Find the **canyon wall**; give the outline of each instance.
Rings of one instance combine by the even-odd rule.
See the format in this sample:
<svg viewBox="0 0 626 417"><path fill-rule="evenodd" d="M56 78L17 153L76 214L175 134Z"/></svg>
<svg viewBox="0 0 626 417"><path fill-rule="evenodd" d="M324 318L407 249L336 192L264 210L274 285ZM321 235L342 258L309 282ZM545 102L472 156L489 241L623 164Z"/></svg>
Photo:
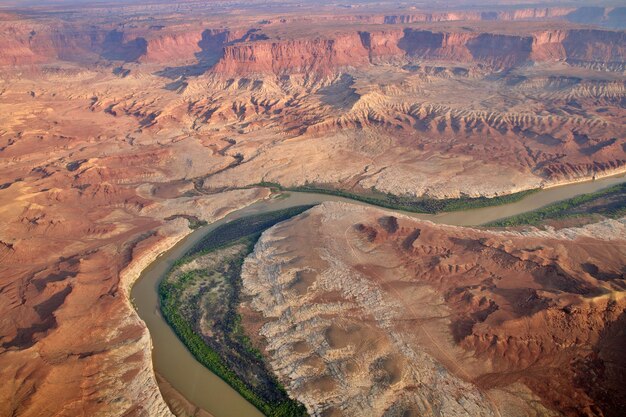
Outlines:
<svg viewBox="0 0 626 417"><path fill-rule="evenodd" d="M127 288L154 256L188 233L190 225L200 220L210 221L267 196L267 192L246 188L260 182L276 182L285 186L318 185L360 193L375 190L396 195L439 198L493 196L625 171L623 110L626 90L623 74L604 69L624 69L624 32L557 23L457 24L412 23L417 17L392 18L384 14L284 15L252 18L244 13L205 19L188 12L157 17L152 6L123 9L156 16L127 16L99 8L98 20L87 14L60 12L24 15L0 12L0 204L0 375L7 383L0 385L0 415L38 416L47 414L157 416L170 414L155 385L148 332L129 301ZM444 269L428 270L434 282L476 261L475 247L493 254L491 268L498 272L505 254L481 243L487 233L467 232L468 244L421 237L416 250L432 251L432 257L410 251L389 251L391 258L430 259ZM490 357L494 332L502 337L523 336L521 342L505 345L513 354L524 353L526 338L510 320L510 326L478 327L456 348L481 352ZM383 409L397 374L395 356L372 363L378 386L387 393L376 406ZM537 319L579 325L586 315L613 314L603 301L568 320L564 311L552 310ZM364 243L374 232L385 235L373 218L357 230L348 222L336 228L354 244ZM416 367L405 381L448 381L462 390L469 386L453 369L443 380L426 368L423 379ZM457 311L461 330L484 305L465 305L465 292L450 294L450 300L468 310ZM345 327L329 329L330 355L351 352L341 340ZM504 19L504 15L484 13L469 15L445 13L428 19ZM464 398L488 413L492 405L471 385ZM442 248L468 255L462 260L435 259ZM540 19L542 10L526 14L519 11L509 19ZM395 341L380 333L381 353L389 352ZM593 261L599 271L617 274L613 264ZM508 298L535 302L535 295L522 292ZM387 244L403 244L404 231L386 239ZM333 390L333 380L322 379L311 384ZM607 254L624 246L598 244ZM480 381L484 389L495 383L487 377ZM552 400L568 399L567 389ZM507 294L496 294L506 308ZM548 65L565 60L575 65ZM595 365L592 357L580 366ZM311 239L296 247L311 247ZM558 254L546 253L546 263ZM548 391L543 384L530 389ZM596 334L583 334L591 342Z"/></svg>
<svg viewBox="0 0 626 417"><path fill-rule="evenodd" d="M0 51L0 66L19 66L64 61L80 63L95 63L99 61L143 62L150 63L168 63L193 59L201 60L210 58L213 62L221 56L225 44L240 38L245 31L232 31L225 29L203 29L190 26L163 28L158 26L136 29L93 27L53 23L49 25L28 21L19 20L0 24L3 31L0 37L3 47Z"/></svg>
<svg viewBox="0 0 626 417"><path fill-rule="evenodd" d="M299 36L297 29L298 21L262 22L268 25L268 36L263 26L250 23L248 27L213 29L194 25L90 26L58 22L50 24L18 18L9 19L1 24L0 41L3 45L0 55L0 66L15 66L48 63L56 60L76 62L123 62L172 63L180 61L198 62L207 67L214 66L213 72L228 76L261 73L275 74L317 72L326 75L346 67L358 67L393 60L440 60L483 64L495 69L505 69L528 62L567 61L572 64L622 70L626 59L626 35L624 31L574 28L535 30L518 34L499 30L477 30L466 28L423 29L415 26L416 22L539 19L565 16L570 9L530 9L501 12L448 13L433 15L310 17L311 23L343 18L360 22L373 18L380 28L369 26L365 29L339 26L335 33L313 36ZM271 30L282 25L292 26L289 36L273 36Z"/></svg>
<svg viewBox="0 0 626 417"><path fill-rule="evenodd" d="M367 50L363 47L358 33L339 35L332 39L299 39L276 42L262 41L230 45L225 47L223 57L211 71L217 74L230 75L243 75L253 73L273 73L277 74L286 73L309 73L319 75L329 74L338 68L350 66L356 67L365 65L369 63Z"/></svg>
<svg viewBox="0 0 626 417"><path fill-rule="evenodd" d="M499 33L479 33L467 31L442 31L405 28L339 34L329 39L321 38L301 40L264 40L255 42L235 43L226 46L223 57L213 69L213 73L229 76L258 73L301 73L314 72L328 74L345 67L360 67L372 63L396 59L415 60L433 60L463 63L478 63L494 69L507 69L525 63L552 61L566 61L578 65L591 65L616 69L624 68L626 60L626 32L578 29L543 31L526 35L515 35Z"/></svg>

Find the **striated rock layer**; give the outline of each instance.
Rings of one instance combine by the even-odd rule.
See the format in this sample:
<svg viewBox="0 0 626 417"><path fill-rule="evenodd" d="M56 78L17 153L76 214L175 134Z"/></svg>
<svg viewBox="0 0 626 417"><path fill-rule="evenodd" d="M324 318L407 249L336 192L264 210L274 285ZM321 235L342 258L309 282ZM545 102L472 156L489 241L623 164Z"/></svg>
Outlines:
<svg viewBox="0 0 626 417"><path fill-rule="evenodd" d="M328 74L339 68L364 66L374 62L405 58L453 61L459 63L481 63L496 69L505 69L526 63L550 61L566 61L578 65L596 65L624 69L626 34L622 32L583 29L543 31L527 34L495 33L477 33L473 31L442 31L407 28L405 29L361 31L339 34L330 39L282 40L265 40L234 44L225 46L223 56L212 72L230 76L265 73L275 74L309 72Z"/></svg>
<svg viewBox="0 0 626 417"><path fill-rule="evenodd" d="M438 225L346 203L325 203L265 232L244 264L243 291L248 296L244 324L258 331L257 342L263 346L272 366L291 394L304 403L312 415L335 416L469 415L476 416L619 416L626 404L624 346L626 307L624 268L626 260L626 222L613 220L580 228L555 231L498 232Z"/></svg>
<svg viewBox="0 0 626 417"><path fill-rule="evenodd" d="M604 67L623 70L626 39L623 31L575 28L549 29L539 26L521 33L512 32L499 25L493 33L460 26L443 27L439 29L393 25L378 29L379 25L344 27L329 35L324 33L302 37L292 28L287 27L288 31L295 31L286 37L275 35L276 27L219 29L180 25L163 28L153 26L130 29L118 29L109 24L96 28L57 23L50 24L37 21L16 20L2 23L0 66L19 66L54 62L58 60L93 63L102 60L171 64L178 61L196 59L208 66L216 64L211 72L227 76L237 76L253 74L277 74L311 72L320 75L327 75L347 67L362 67L369 64L405 58L453 61L459 63L481 63L497 69L506 69L524 63L551 61L566 61L576 65Z"/></svg>
<svg viewBox="0 0 626 417"><path fill-rule="evenodd" d="M361 5L339 10L336 5L254 2L242 11L238 3L181 1L174 4L68 4L28 9L21 1L13 12L6 6L0 14L0 366L0 415L165 415L169 413L157 389L151 365L149 336L128 301L128 288L153 258L182 238L201 221L212 221L268 195L268 189L239 189L261 182L275 182L286 186L317 185L364 193L376 191L414 197L491 196L625 172L624 104L626 100L624 31L608 29L622 16L623 8L519 8L424 10L398 9L397 4ZM471 379L450 368L442 381L458 389L467 411L478 414L496 413L494 387L508 362L494 363L494 377L470 373ZM418 385L396 385L398 366L405 368L402 355L371 366L384 383L369 394L359 388L345 395L377 410L387 409L396 386L403 399L391 410L403 409L402 401L414 401ZM490 355L492 330L473 328L475 339L462 336L457 345ZM417 410L437 409L432 369L412 368L411 381L433 382ZM367 320L382 352L392 352L400 339L390 339L372 317ZM337 359L350 350L339 329L329 330ZM523 382L529 401L541 392L541 378ZM436 366L442 359L427 351L411 351L423 361ZM175 394L172 408L179 412L198 411ZM337 387L330 376L318 384L331 395ZM543 408L557 409L558 398L541 398ZM464 405L449 400L440 406L458 413ZM303 374L312 375L323 364L314 358ZM305 401L319 409L314 396ZM594 361L578 364L585 371ZM381 392L380 403L368 403Z"/></svg>

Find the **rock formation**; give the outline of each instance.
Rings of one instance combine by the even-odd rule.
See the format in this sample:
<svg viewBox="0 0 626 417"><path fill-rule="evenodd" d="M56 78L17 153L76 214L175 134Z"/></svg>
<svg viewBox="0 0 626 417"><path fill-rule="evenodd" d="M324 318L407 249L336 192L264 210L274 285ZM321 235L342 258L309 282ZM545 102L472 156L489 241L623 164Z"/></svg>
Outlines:
<svg viewBox="0 0 626 417"><path fill-rule="evenodd" d="M450 8L445 11L409 9L386 4L350 6L255 2L242 11L236 2L168 2L74 5L67 1L30 8L22 1L0 11L0 378L0 415L168 415L151 366L149 335L130 304L128 289L151 260L190 232L189 225L198 220L212 221L269 195L268 188L243 188L265 181L288 186L316 185L363 193L376 191L414 197L492 196L623 172L626 164L623 108L626 95L623 7L533 7ZM537 357L524 350L522 345L504 346L519 358L492 362L494 376L477 373L463 375L429 350L413 352L441 371L473 413L496 413L489 395L501 379L510 384L516 369ZM454 342L454 352L475 352L477 364L496 358L491 340L524 333L511 320L495 327L469 326L489 305L444 288L428 282L457 316L460 339ZM612 407L593 386L583 387L577 376L599 371L597 359L573 352L577 368L563 368L563 381L573 381L580 396L569 398L570 391L550 388L555 397L544 397L545 381L538 374L515 385L516 398L539 399L547 410L564 406ZM402 410L417 394L395 381L431 381L433 369L415 368L410 380L396 373L407 358L396 353L373 364L381 400L371 405L362 389L345 394L357 404L369 404L376 409ZM616 337L608 323L616 318L603 298L592 304L579 303L581 311L604 317L591 325L605 326L610 345ZM328 350L339 359L353 349L343 336L349 327L328 330L335 346ZM371 316L366 323L381 336L379 350L390 354L401 339L390 338ZM581 326L576 315L543 308L544 320ZM310 383L324 391L331 404L338 402L336 381L329 377ZM579 276L595 289L591 275L618 273L599 261ZM548 296L516 292L498 295L497 304L518 296L532 304ZM600 351L595 330L584 335L584 344ZM313 358L302 378L327 365ZM303 398L313 409L323 409L314 396ZM194 410L175 394L176 409ZM440 404L447 410L462 410L457 403ZM384 233L363 222L366 233ZM294 393L307 393L307 386L293 386ZM541 349L547 350L547 340L537 340ZM453 250L473 251L455 243ZM436 406L427 397L422 406Z"/></svg>
<svg viewBox="0 0 626 417"><path fill-rule="evenodd" d="M248 327L260 330L256 341L263 346L273 368L293 396L304 403L312 415L397 415L512 416L517 415L618 416L626 403L623 377L626 363L621 355L626 304L623 267L626 256L626 224L623 220L552 232L499 232L438 225L346 203L326 203L265 232L244 265L244 291L249 297Z"/></svg>

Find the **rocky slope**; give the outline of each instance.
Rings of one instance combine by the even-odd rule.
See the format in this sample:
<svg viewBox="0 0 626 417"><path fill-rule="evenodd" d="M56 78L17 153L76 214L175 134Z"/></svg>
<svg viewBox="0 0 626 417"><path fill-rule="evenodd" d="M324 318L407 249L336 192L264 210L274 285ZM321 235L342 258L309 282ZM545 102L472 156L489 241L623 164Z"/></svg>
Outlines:
<svg viewBox="0 0 626 417"><path fill-rule="evenodd" d="M249 11L234 10L232 5L180 2L174 8L166 3L112 7L57 7L0 12L0 39L0 375L5 383L0 389L0 415L168 415L151 368L149 336L129 303L127 289L149 261L187 234L197 220L211 221L269 194L267 189L235 189L263 181L295 186L314 183L364 193L373 187L383 192L431 197L490 196L624 171L624 108L625 93L623 31L541 20L543 15L565 16L573 10L480 14L435 14L411 10L338 11L324 5L295 12L286 5L283 13L256 2ZM446 380L463 392L473 411L491 413L482 391L451 372ZM488 351L488 331L465 341L465 348ZM175 409L196 410L178 397Z"/></svg>
<svg viewBox="0 0 626 417"><path fill-rule="evenodd" d="M96 20L98 24L71 18L64 19L42 18L8 12L0 25L3 49L0 53L0 66L20 66L60 60L82 62L113 61L167 63L197 58L212 64L220 57L222 61L215 71L232 75L274 72L333 71L344 66L359 66L370 62L369 58L412 56L429 59L446 59L464 62L481 62L499 68L507 68L521 62L539 62L545 60L567 60L576 64L616 65L623 70L624 33L603 29L588 30L564 22L595 23L619 21L626 8L509 8L478 11L428 12L394 15L372 11L360 14L324 13L323 10L305 17L297 14L277 17L271 14L260 20L248 15L225 28L223 20L217 20L204 10L196 10L196 19L203 19L192 24L172 21L170 13L164 10L146 20L130 14L131 23L102 17L95 8L82 9L79 13ZM539 28L533 33L506 33L508 26L502 23L524 21L525 26ZM300 37L302 26L323 25L331 31L314 32L321 38L313 39L310 33ZM567 28L556 32L541 30L540 21ZM482 33L483 27L496 27L505 33ZM442 29L421 29L419 25L442 24ZM277 31L287 36L272 36ZM544 53L546 47L552 53Z"/></svg>
<svg viewBox="0 0 626 417"><path fill-rule="evenodd" d="M626 224L622 220L555 232L496 232L437 225L358 206L341 203L326 203L265 232L244 265L244 291L250 298L245 325L258 330L257 342L263 346L276 372L294 396L305 404L312 415L467 415L504 416L523 415L618 416L626 403L623 377L626 364L619 353L624 341L623 329L626 306L623 265L626 258Z"/></svg>
<svg viewBox="0 0 626 417"><path fill-rule="evenodd" d="M40 416L45 415L115 415L158 416L171 414L158 390L152 367L149 334L130 303L128 288L151 261L191 231L184 216L212 221L268 195L264 190L233 191L215 196L183 195L193 184L177 183L188 174L199 175L219 169L200 145L182 142L162 147L155 142L159 136L129 138L126 132L136 132L134 116L130 125L118 118L116 124L107 123L89 109L90 98L75 96L77 81L95 75L78 71L64 84L57 73L48 74L53 80L49 86L40 77L30 86L38 91L26 104L3 85L2 156L0 199L0 315L0 373L6 382L0 389L0 415ZM19 91L21 81L14 79L12 85ZM43 90L52 85L55 97ZM63 106L59 106L61 96L65 97Z"/></svg>
<svg viewBox="0 0 626 417"><path fill-rule="evenodd" d="M541 31L525 35L493 33L477 33L473 30L463 31L442 31L407 28L398 28L338 34L329 39L281 40L262 40L254 42L236 43L225 47L223 56L212 72L232 76L251 74L315 73L325 75L346 67L362 67L371 63L405 58L446 61L460 63L480 63L495 69L508 69L520 64L550 61L565 61L578 65L591 65L623 70L626 40L624 32L579 29L550 31Z"/></svg>

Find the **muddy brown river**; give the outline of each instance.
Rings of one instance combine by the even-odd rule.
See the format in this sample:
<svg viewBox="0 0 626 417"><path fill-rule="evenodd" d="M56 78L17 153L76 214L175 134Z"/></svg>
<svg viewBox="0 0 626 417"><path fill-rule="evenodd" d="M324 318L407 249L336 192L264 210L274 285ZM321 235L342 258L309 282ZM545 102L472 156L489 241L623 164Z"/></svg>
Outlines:
<svg viewBox="0 0 626 417"><path fill-rule="evenodd" d="M180 341L161 315L159 310L158 291L159 283L174 262L198 242L207 232L220 225L237 218L252 214L306 204L314 204L326 201L343 201L355 204L367 204L344 198L320 194L291 192L278 198L262 201L237 211L210 225L197 229L181 242L157 258L149 267L144 270L132 290L131 295L138 313L148 327L153 343L153 361L155 370L192 403L218 417L259 417L264 416L227 384L197 361ZM546 189L530 195L518 202L500 206L431 215L401 212L413 217L451 225L476 225L536 209L557 201L596 191L606 187L626 181L626 175L622 175Z"/></svg>

